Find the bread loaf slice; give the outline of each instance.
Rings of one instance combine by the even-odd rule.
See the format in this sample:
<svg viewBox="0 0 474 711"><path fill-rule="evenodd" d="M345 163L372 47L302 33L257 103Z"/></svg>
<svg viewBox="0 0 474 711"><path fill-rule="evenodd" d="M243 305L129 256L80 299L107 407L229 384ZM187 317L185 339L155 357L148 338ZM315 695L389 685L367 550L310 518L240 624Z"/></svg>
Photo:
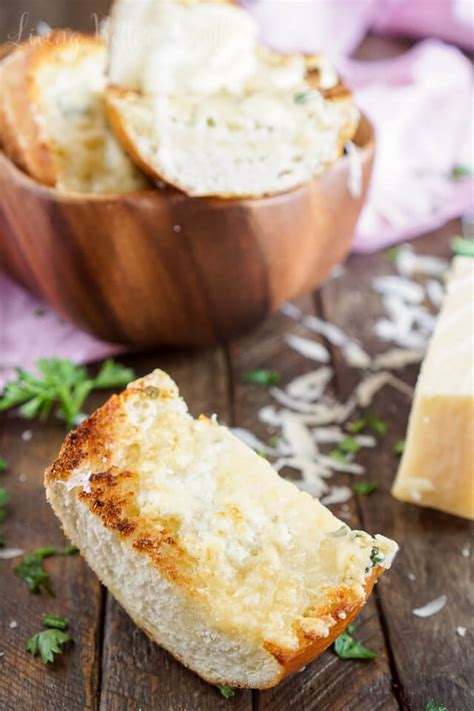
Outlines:
<svg viewBox="0 0 474 711"><path fill-rule="evenodd" d="M96 38L64 31L57 31L21 45L0 63L0 142L5 153L36 180L63 191L119 193L144 189L149 183L129 159L108 125L104 101L106 49L104 44Z"/></svg>
<svg viewBox="0 0 474 711"><path fill-rule="evenodd" d="M109 86L107 93L108 114L115 132L134 161L153 178L170 184L193 196L257 197L289 190L309 180L335 161L341 154L345 143L353 138L358 122L358 113L353 105L351 95L340 83L336 74L322 57L278 54L257 44L258 28L252 17L242 9L230 3L190 0L117 0L111 12Z"/></svg>
<svg viewBox="0 0 474 711"><path fill-rule="evenodd" d="M279 476L270 464L211 418L193 419L170 376L158 370L130 384L120 396L114 396L67 437L59 456L45 474L46 495L70 540L79 547L87 562L141 629L188 667L213 684L260 688L272 687L288 674L299 669L321 653L349 623L365 603L376 578L390 565L398 545L382 536L353 531L316 500Z"/></svg>

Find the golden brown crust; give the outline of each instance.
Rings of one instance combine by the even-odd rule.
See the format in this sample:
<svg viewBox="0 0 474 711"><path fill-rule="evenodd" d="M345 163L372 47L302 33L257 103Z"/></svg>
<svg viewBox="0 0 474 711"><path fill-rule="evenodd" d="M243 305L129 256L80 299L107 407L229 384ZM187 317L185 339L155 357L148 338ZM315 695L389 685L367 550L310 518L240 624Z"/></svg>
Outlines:
<svg viewBox="0 0 474 711"><path fill-rule="evenodd" d="M365 598L357 600L346 591L342 590L336 592L333 604L326 605L324 610L318 610L316 614L331 617L334 622L327 637L306 634L302 630L298 630L299 644L296 650L289 650L268 642L264 642L264 647L271 653L281 666L281 675L277 678L272 686L276 685L285 677L301 669L325 651L357 616L367 601L378 577L383 573L384 569L379 566L373 570L372 574L368 577L364 587L365 591Z"/></svg>
<svg viewBox="0 0 474 711"><path fill-rule="evenodd" d="M62 48L69 47L73 42L79 49L77 61L80 61L81 52L95 51L103 45L99 40L91 36L74 33L68 30L58 30L21 44L0 63L0 142L7 156L32 177L39 182L52 186L56 184L58 176L53 147L48 136L43 114L41 94L36 78L36 73L42 64L55 61L55 53Z"/></svg>
<svg viewBox="0 0 474 711"><path fill-rule="evenodd" d="M192 596L196 593L196 576L197 563L179 543L179 522L172 520L151 521L139 512L136 502L138 475L131 469L108 466L110 448L119 434L126 415L123 405L125 399L139 396L166 400L177 395L166 388L151 387L146 380L138 380L120 395L113 395L104 405L67 436L58 458L45 472L45 484L47 488L57 482L65 482L80 465L87 463L95 473L90 477L87 488L78 487L76 495L101 522L104 527L114 532L139 554L143 555L169 580L180 585L181 589ZM263 645L280 666L280 673L268 684L273 687L289 674L296 672L322 653L344 630L357 615L366 602L377 579L384 570L377 566L366 580L363 598L349 588L336 589L327 594L324 606L306 611L308 617L327 621L330 635L325 636L303 629L301 622L295 621L294 626L299 642L297 649L288 649L266 640ZM142 620L134 621L153 639Z"/></svg>

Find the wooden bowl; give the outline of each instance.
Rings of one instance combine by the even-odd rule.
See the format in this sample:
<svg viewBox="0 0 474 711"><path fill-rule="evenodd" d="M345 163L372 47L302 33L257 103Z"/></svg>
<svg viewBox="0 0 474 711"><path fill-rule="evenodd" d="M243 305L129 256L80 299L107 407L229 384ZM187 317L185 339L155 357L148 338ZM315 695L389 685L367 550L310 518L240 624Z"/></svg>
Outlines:
<svg viewBox="0 0 474 711"><path fill-rule="evenodd" d="M362 173L362 194L355 198L348 192L349 160L345 156L319 177L293 191L266 198L238 200L192 198L170 189L118 195L62 193L34 182L0 153L0 262L11 276L49 303L59 314L102 339L136 345L198 345L224 340L254 326L287 300L316 288L348 253L355 225L366 195L374 156L374 134L368 119L363 117L355 142L361 147Z"/></svg>

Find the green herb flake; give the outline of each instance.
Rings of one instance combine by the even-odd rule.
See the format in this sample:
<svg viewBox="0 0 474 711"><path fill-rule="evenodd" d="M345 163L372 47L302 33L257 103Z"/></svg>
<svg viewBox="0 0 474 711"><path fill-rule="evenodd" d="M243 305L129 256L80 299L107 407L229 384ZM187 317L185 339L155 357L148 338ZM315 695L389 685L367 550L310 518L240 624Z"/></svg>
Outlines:
<svg viewBox="0 0 474 711"><path fill-rule="evenodd" d="M235 689L229 686L221 685L217 685L216 689L217 688L221 694L225 699L230 699L234 697L235 695Z"/></svg>
<svg viewBox="0 0 474 711"><path fill-rule="evenodd" d="M116 363L111 359L105 360L96 378L89 378L86 370L66 359L54 358L44 359L37 361L38 376L31 374L18 367L16 380L8 382L0 399L0 411L4 411L18 406L21 412L28 420L38 416L40 420L46 420L54 406L69 428L74 424L75 419L80 413L83 402L93 389L121 387L127 384L134 376L133 370Z"/></svg>
<svg viewBox="0 0 474 711"><path fill-rule="evenodd" d="M403 454L405 446L405 440L403 439L398 441L397 441L393 448L393 452L396 456L400 457Z"/></svg>
<svg viewBox="0 0 474 711"><path fill-rule="evenodd" d="M68 627L68 621L65 617L51 615L47 613L43 613L42 622L45 627L58 629L62 630L66 630Z"/></svg>
<svg viewBox="0 0 474 711"><path fill-rule="evenodd" d="M473 174L471 169L466 165L462 164L458 164L452 168L450 177L454 180L457 180L461 178L470 176Z"/></svg>
<svg viewBox="0 0 474 711"><path fill-rule="evenodd" d="M212 117L208 117L207 120L207 126L211 127L215 127L216 126L216 122L215 121Z"/></svg>
<svg viewBox="0 0 474 711"><path fill-rule="evenodd" d="M54 656L63 652L60 646L72 639L68 634L60 629L51 628L38 633L34 635L27 641L26 650L34 656L40 655L42 661L45 665L54 661Z"/></svg>
<svg viewBox="0 0 474 711"><path fill-rule="evenodd" d="M378 654L363 646L360 642L357 641L350 635L354 628L351 624L336 640L334 644L334 650L341 659L374 659Z"/></svg>
<svg viewBox="0 0 474 711"><path fill-rule="evenodd" d="M371 565L366 572L371 569L382 564L385 559L385 555L380 551L378 547L374 546L371 551L370 557Z"/></svg>
<svg viewBox="0 0 474 711"><path fill-rule="evenodd" d="M351 453L356 453L361 449L360 445L354 437L350 436L346 437L338 443L337 448L344 453L353 454Z"/></svg>
<svg viewBox="0 0 474 711"><path fill-rule="evenodd" d="M389 260L393 262L397 259L401 251L401 247L399 246L395 246L397 247L392 247L387 249L383 252L384 256Z"/></svg>
<svg viewBox="0 0 474 711"><path fill-rule="evenodd" d="M341 452L339 449L335 449L330 451L329 456L337 461L339 461L345 463L348 461L348 454L344 452Z"/></svg>
<svg viewBox="0 0 474 711"><path fill-rule="evenodd" d="M280 375L276 371L267 369L257 369L252 371L245 373L243 377L245 382L256 384L264 386L277 385L280 381Z"/></svg>
<svg viewBox="0 0 474 711"><path fill-rule="evenodd" d="M307 102L309 98L310 94L310 92L303 92L295 94L294 99L295 103L299 104L303 104Z"/></svg>
<svg viewBox="0 0 474 711"><path fill-rule="evenodd" d="M61 552L62 555L66 556L73 555L79 553L79 548L73 545L68 545L70 546L65 547Z"/></svg>
<svg viewBox="0 0 474 711"><path fill-rule="evenodd" d="M470 238L465 238L458 236L451 241L450 248L454 255L470 257L474 258L474 239Z"/></svg>
<svg viewBox="0 0 474 711"><path fill-rule="evenodd" d="M7 462L4 458L0 456L0 473L1 473L5 472L8 468L8 466Z"/></svg>
<svg viewBox="0 0 474 711"><path fill-rule="evenodd" d="M369 414L366 418L366 426L374 432L378 434L385 434L388 430L388 424L377 416L373 414Z"/></svg>
<svg viewBox="0 0 474 711"><path fill-rule="evenodd" d="M274 435L268 440L268 445L273 448L275 448L278 446L280 439L278 436Z"/></svg>
<svg viewBox="0 0 474 711"><path fill-rule="evenodd" d="M261 457L265 459L267 459L267 455L266 454L263 450L256 450L256 453Z"/></svg>
<svg viewBox="0 0 474 711"><path fill-rule="evenodd" d="M378 482L358 482L353 485L353 491L361 495L369 495L376 491L378 487Z"/></svg>
<svg viewBox="0 0 474 711"><path fill-rule="evenodd" d="M30 553L26 553L19 565L14 568L14 573L18 576L23 579L30 591L35 594L39 593L44 589L49 595L54 596L54 593L51 587L49 575L43 567L43 558L52 556L56 552L54 548L49 547L38 549Z"/></svg>
<svg viewBox="0 0 474 711"><path fill-rule="evenodd" d="M432 699L430 700L429 700L425 708L425 711L447 711L447 707L443 705L440 705L436 704Z"/></svg>
<svg viewBox="0 0 474 711"><path fill-rule="evenodd" d="M9 496L7 491L5 487L0 487L0 508L2 508L6 507L9 502Z"/></svg>
<svg viewBox="0 0 474 711"><path fill-rule="evenodd" d="M363 431L367 425L367 421L366 418L361 418L355 422L350 425L349 428L350 432L354 433L355 434L359 433Z"/></svg>

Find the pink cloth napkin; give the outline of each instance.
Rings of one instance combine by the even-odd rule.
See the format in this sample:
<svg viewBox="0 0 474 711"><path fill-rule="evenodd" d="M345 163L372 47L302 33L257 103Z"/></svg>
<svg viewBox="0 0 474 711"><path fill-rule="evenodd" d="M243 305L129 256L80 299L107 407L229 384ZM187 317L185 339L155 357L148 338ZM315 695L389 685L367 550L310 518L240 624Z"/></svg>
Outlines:
<svg viewBox="0 0 474 711"><path fill-rule="evenodd" d="M376 250L435 228L453 217L474 211L474 181L469 177L454 182L449 175L456 164L473 166L473 114L472 68L469 60L456 48L433 39L423 41L398 58L375 62L359 62L347 58L370 27L417 36L430 33L468 47L474 36L474 4L469 0L439 0L433 3L417 0L264 0L258 3L248 0L244 4L256 15L264 29L264 40L282 50L325 51L332 59L349 86L353 87L357 105L372 119L377 131L377 156L370 193L356 230L354 250L364 252ZM0 386L11 374L13 365L30 369L39 357L57 355L82 363L124 350L119 346L101 342L63 321L50 309L0 273Z"/></svg>

